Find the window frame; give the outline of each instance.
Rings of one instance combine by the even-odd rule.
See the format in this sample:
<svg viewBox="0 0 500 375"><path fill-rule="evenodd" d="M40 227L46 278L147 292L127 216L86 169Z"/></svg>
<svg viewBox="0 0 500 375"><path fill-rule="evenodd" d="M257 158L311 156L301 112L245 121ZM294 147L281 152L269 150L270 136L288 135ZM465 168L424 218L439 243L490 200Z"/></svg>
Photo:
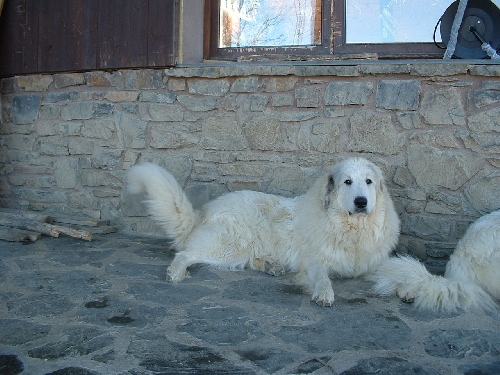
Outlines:
<svg viewBox="0 0 500 375"><path fill-rule="evenodd" d="M331 24L331 11L326 12L325 9L331 10L331 2L334 0L322 0L321 43L317 45L289 47L291 46L281 47L244 47L218 48L219 22L219 0L205 0L205 36L204 51L205 59L212 60L226 60L235 61L241 58L257 55L304 56L308 56L312 57L320 55L327 55L331 54L331 40L330 36Z"/></svg>
<svg viewBox="0 0 500 375"><path fill-rule="evenodd" d="M442 58L444 51L433 43L419 43L361 44L349 44L345 43L346 23L345 0L322 0L322 45L289 47L246 47L218 48L219 22L219 0L205 0L205 25L204 60L223 60L234 61L245 60L253 56L257 56L261 59L269 58L277 61L284 60L348 59L350 57L358 58L363 56L367 58L390 59L423 59Z"/></svg>

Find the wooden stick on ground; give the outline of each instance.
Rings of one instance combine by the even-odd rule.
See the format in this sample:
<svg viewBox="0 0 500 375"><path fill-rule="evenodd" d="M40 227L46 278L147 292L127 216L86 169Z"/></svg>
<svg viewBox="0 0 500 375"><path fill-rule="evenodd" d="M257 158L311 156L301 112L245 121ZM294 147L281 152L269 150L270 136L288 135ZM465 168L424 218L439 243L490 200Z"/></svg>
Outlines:
<svg viewBox="0 0 500 375"><path fill-rule="evenodd" d="M21 229L39 232L44 235L55 237L59 237L60 232L73 237L91 241L93 236L90 232L82 230L77 230L60 226L34 221L15 214L0 212L0 225Z"/></svg>

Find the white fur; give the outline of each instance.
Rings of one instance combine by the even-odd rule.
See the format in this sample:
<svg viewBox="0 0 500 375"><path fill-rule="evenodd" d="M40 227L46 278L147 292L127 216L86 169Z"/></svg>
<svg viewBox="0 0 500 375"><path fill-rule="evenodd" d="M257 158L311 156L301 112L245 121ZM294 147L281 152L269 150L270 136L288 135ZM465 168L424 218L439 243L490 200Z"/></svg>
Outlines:
<svg viewBox="0 0 500 375"><path fill-rule="evenodd" d="M162 225L168 236L173 239L178 252L167 272L169 279L174 282L181 281L187 274L186 268L196 263L204 263L231 269L249 268L264 271L281 267L293 271L300 271L298 281L309 289L313 298L319 305L330 306L335 299L329 275L356 277L374 270L389 254L396 244L399 236L399 220L385 185L380 169L372 163L362 158L352 158L338 164L318 179L306 194L292 199L253 191L239 191L224 195L204 205L200 211L195 211L173 177L167 172L154 164L144 164L132 167L128 174L129 190L134 193L146 191L149 198L147 202L152 217Z"/></svg>
<svg viewBox="0 0 500 375"><path fill-rule="evenodd" d="M494 308L495 304L492 299L500 300L500 211L496 211L479 219L469 227L464 236L459 242L447 265L444 277L431 275L419 261L408 256L390 258L383 263L369 279L375 281L375 291L380 294L385 295L397 294L401 298L414 299L417 306L423 309L452 311L458 308L467 309L479 308L484 309Z"/></svg>

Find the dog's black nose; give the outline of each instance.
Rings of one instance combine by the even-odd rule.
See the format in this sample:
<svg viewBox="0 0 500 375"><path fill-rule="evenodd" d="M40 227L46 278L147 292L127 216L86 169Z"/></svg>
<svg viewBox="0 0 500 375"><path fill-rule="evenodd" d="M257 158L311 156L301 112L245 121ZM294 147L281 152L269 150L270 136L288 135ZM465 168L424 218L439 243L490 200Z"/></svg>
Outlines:
<svg viewBox="0 0 500 375"><path fill-rule="evenodd" d="M367 204L367 198L365 197L359 196L354 199L354 203L357 209L362 209L366 208Z"/></svg>

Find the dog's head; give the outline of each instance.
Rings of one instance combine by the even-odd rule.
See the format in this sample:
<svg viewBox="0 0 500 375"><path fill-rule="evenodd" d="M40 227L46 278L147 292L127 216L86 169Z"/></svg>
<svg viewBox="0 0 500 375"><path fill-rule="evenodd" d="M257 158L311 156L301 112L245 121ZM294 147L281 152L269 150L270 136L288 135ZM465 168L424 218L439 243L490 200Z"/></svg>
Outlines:
<svg viewBox="0 0 500 375"><path fill-rule="evenodd" d="M361 158L350 158L334 166L331 171L325 176L323 198L323 204L326 210L334 203L336 209L349 215L367 215L371 213L376 205L377 197L386 190L381 170L376 165L365 159Z"/></svg>

